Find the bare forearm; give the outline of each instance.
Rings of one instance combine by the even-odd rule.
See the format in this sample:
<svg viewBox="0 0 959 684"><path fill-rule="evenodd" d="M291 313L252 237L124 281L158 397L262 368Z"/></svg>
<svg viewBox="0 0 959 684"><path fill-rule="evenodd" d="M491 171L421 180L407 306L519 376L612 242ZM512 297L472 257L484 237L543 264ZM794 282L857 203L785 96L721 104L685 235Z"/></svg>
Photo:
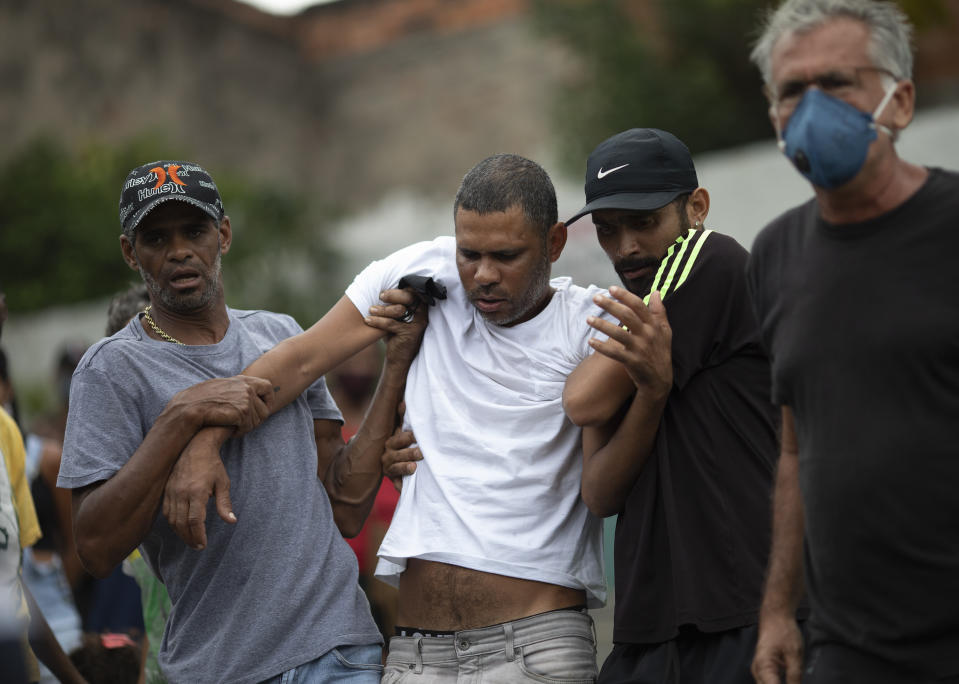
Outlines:
<svg viewBox="0 0 959 684"><path fill-rule="evenodd" d="M348 298L344 296L327 314L306 331L279 343L260 357L244 370L242 374L263 378L271 383L274 393L274 400L270 411L274 413L294 400L314 382L337 365L381 337L383 332L364 323L363 317Z"/></svg>
<svg viewBox="0 0 959 684"><path fill-rule="evenodd" d="M375 393L362 424L354 437L337 455L324 477L324 483L331 501L336 522L342 533L347 536L358 534L369 513L383 477L382 460L386 440L394 433L397 406L402 399L408 365L395 365L388 362L382 374Z"/></svg>
<svg viewBox="0 0 959 684"><path fill-rule="evenodd" d="M30 612L30 618L29 637L30 645L37 657L53 674L59 682L68 683L84 683L84 679L62 649L30 591L26 586L22 585L23 592L27 599Z"/></svg>
<svg viewBox="0 0 959 684"><path fill-rule="evenodd" d="M267 379L272 385L274 393L273 412L277 411L292 402L323 374L314 372L308 352L309 346L303 334L282 341L243 370L243 374ZM318 369L322 371L322 363Z"/></svg>
<svg viewBox="0 0 959 684"><path fill-rule="evenodd" d="M188 411L175 407L164 411L154 424L141 445L126 463L111 479L73 492L74 532L78 554L84 566L94 575L105 576L131 552L148 533L160 504L168 475L179 454L199 427L197 419Z"/></svg>
<svg viewBox="0 0 959 684"><path fill-rule="evenodd" d="M773 497L773 517L771 549L762 609L762 613L794 615L804 590L802 549L804 532L803 507L799 484L799 468L798 451L791 413L786 409L783 414L783 443L777 471Z"/></svg>
<svg viewBox="0 0 959 684"><path fill-rule="evenodd" d="M649 396L638 391L617 426L615 418L606 429L584 428L584 462L582 488L582 497L589 508L594 514L604 517L620 512L652 449L668 394Z"/></svg>

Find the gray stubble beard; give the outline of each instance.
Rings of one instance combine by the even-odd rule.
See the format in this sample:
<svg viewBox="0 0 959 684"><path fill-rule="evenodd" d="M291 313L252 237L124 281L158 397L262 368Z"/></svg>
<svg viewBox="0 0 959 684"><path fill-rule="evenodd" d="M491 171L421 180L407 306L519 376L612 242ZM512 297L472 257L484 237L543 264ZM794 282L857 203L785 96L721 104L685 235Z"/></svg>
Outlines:
<svg viewBox="0 0 959 684"><path fill-rule="evenodd" d="M159 301L164 308L172 312L182 314L188 314L203 308L214 300L220 289L221 273L221 252L219 248L212 271L212 277L206 280L205 286L198 292L187 295L179 295L163 289L160 285L149 273L144 270L137 259L138 270L147 288L151 301Z"/></svg>

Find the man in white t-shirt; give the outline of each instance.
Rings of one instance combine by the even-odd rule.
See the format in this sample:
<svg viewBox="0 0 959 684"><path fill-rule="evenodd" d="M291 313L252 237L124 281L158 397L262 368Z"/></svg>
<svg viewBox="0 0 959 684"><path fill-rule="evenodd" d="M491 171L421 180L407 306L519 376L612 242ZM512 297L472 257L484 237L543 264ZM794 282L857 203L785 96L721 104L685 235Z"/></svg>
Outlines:
<svg viewBox="0 0 959 684"><path fill-rule="evenodd" d="M404 482L393 522L379 553L378 577L399 586L398 633L391 641L383 682L411 674L417 682L456 682L458 677L495 684L559 679L588 683L596 678L595 641L587 606L602 606L607 596L602 563L601 521L588 512L579 495L582 454L579 429L567 419L561 403L566 376L590 353L594 330L586 323L590 316L610 317L592 301L603 290L574 286L568 278L550 279L550 269L566 243L566 226L557 220L555 190L543 168L516 155L497 155L477 164L465 177L454 202L455 236L412 245L368 266L332 310L306 332L281 342L243 372L270 379L277 408L299 393L298 389L383 333L365 315L400 318L409 302L395 292L403 276L428 276L446 286L448 295L429 309L430 324L406 382L406 416L423 458Z"/></svg>

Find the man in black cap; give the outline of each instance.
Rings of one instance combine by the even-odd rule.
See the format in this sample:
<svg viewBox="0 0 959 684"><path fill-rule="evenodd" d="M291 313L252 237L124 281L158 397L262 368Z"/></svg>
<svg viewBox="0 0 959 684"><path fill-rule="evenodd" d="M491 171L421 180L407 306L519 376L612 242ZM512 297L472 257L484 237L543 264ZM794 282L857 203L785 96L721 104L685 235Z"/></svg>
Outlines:
<svg viewBox="0 0 959 684"><path fill-rule="evenodd" d="M237 374L269 348L302 331L292 318L264 311L241 311L226 307L220 259L231 247L232 230L213 180L199 165L162 160L131 171L120 198L121 246L125 260L145 281L151 304L117 333L94 344L81 359L71 383L69 412L58 486L72 489L74 529L80 558L91 573L104 576L136 547L168 589L172 604L158 659L168 682L253 682L287 680L294 671L297 681L379 682L382 640L357 581L357 562L340 533L354 535L362 524L382 477L380 459L424 325L381 320L390 335L384 376L358 434L345 446L340 435L341 416L321 377L266 421L274 393L269 381ZM168 478L191 460L180 455L198 430L210 425L223 446L217 472L217 516L207 516L206 495L198 508L164 504L165 517L158 515ZM188 544L176 535L185 529L198 535ZM383 330L370 328L371 340Z"/></svg>
<svg viewBox="0 0 959 684"><path fill-rule="evenodd" d="M746 290L745 269L747 253L734 239L702 227L709 209L709 194L699 183L688 148L671 133L655 129L631 129L603 141L588 158L585 188L587 203L569 222L591 213L599 241L627 289L613 287L601 306L624 323L621 328L599 319L591 324L611 339L593 344L596 353L569 378L563 399L571 420L585 427L582 496L595 515L618 515L615 542L615 589L614 648L602 669L599 682L746 682L756 639L756 623L769 540L771 479L777 451L776 414L770 402L769 366Z"/></svg>

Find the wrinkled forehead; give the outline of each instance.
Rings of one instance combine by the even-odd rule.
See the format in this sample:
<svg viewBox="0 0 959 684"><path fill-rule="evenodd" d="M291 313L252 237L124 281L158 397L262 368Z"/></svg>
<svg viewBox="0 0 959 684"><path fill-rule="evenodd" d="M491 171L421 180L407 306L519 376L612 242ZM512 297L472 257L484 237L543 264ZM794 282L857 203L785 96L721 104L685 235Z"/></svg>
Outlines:
<svg viewBox="0 0 959 684"><path fill-rule="evenodd" d="M833 71L873 65L870 42L871 34L869 28L859 20L848 17L836 17L804 29L798 29L786 32L775 42L771 54L771 76L774 84L789 80L806 79Z"/></svg>
<svg viewBox="0 0 959 684"><path fill-rule="evenodd" d="M481 213L459 207L455 216L455 237L457 246L484 244L488 246L499 244L522 244L541 241L541 232L532 225L519 205L515 205L504 211L496 211Z"/></svg>

